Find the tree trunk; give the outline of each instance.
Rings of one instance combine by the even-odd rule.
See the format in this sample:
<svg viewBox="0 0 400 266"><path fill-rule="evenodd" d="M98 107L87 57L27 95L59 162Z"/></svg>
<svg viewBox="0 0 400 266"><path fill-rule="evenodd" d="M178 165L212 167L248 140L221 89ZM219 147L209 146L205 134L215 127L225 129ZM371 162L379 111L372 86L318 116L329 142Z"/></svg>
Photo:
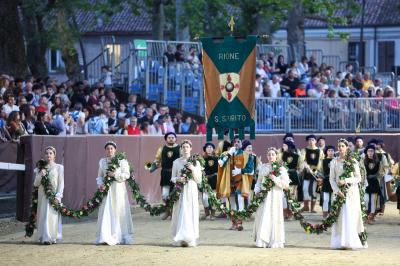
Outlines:
<svg viewBox="0 0 400 266"><path fill-rule="evenodd" d="M30 51L27 54L27 59L29 67L33 76L36 77L46 77L48 74L48 68L45 55L48 47L47 43L45 39L46 35L43 25L43 18L40 16L33 13L29 10L22 10L24 18L23 30L26 41L27 51Z"/></svg>
<svg viewBox="0 0 400 266"><path fill-rule="evenodd" d="M22 29L19 22L20 20L18 14L18 1L12 0L1 0L0 5L0 72L24 78L25 76L31 74L27 63L26 53Z"/></svg>
<svg viewBox="0 0 400 266"><path fill-rule="evenodd" d="M153 0L153 38L157 40L163 40L164 38L164 28L166 19L165 15L164 6L164 1L160 0Z"/></svg>
<svg viewBox="0 0 400 266"><path fill-rule="evenodd" d="M292 10L289 11L287 25L287 41L291 51L291 58L288 60L293 60L300 61L301 57L305 55L305 42L304 19L304 13L303 6L299 3L294 6Z"/></svg>
<svg viewBox="0 0 400 266"><path fill-rule="evenodd" d="M61 9L58 13L58 28L60 39L60 45L63 62L64 61L66 73L70 81L78 81L80 78L80 69L78 57L78 54L74 46L74 40L76 39L73 35L73 30L68 23L67 18L67 12Z"/></svg>

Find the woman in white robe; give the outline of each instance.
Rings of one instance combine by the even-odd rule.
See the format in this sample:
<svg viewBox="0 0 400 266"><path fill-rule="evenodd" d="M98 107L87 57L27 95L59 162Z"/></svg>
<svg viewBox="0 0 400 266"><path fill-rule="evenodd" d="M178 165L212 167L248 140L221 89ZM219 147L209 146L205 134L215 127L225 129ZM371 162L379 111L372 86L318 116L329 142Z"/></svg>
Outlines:
<svg viewBox="0 0 400 266"><path fill-rule="evenodd" d="M280 167L278 176L271 175L274 185L267 195L264 201L258 209L256 213L255 221L253 229L254 240L257 247L266 248L283 248L285 241L284 221L283 210L283 198L284 196L283 189L288 189L290 181L287 171L284 167ZM262 165L259 170L258 179L254 191L257 195L263 189L262 184L264 177L268 176L272 170L272 163L276 161L278 152L275 148L269 148L267 154L268 163Z"/></svg>
<svg viewBox="0 0 400 266"><path fill-rule="evenodd" d="M99 209L97 225L96 244L106 244L110 245L123 244L133 244L133 225L130 206L125 181L130 178L129 163L124 159L119 162L119 167L113 172L107 172L108 165L116 153L117 146L114 142L110 141L106 143L105 148L107 157L100 159L99 164L98 176L96 180L99 188L103 186L104 189L104 179L107 175L115 178L108 190L108 194L103 200Z"/></svg>
<svg viewBox="0 0 400 266"><path fill-rule="evenodd" d="M199 213L198 190L198 185L202 179L202 170L199 162L197 162L195 167L193 164L188 164L188 168L192 171L193 179L190 179L183 187L180 197L174 204L173 209L171 226L173 238L173 245L185 247L198 245L199 237ZM188 140L184 140L181 145L181 152L182 156L174 161L173 164L171 181L174 183L182 179L180 171L184 168L187 163L187 159L190 157L190 153L192 149L192 143Z"/></svg>
<svg viewBox="0 0 400 266"><path fill-rule="evenodd" d="M42 177L46 174L46 170L39 170L37 167L34 171L35 175L34 186L39 187L38 194L37 217L37 231L38 241L43 244L55 244L57 240L62 240L62 221L61 214L54 210L46 196L42 185L41 184ZM60 203L63 196L64 182L64 169L63 165L57 164L55 163L56 149L50 146L45 149L45 158L48 163L47 167L49 172L49 177L51 185L56 193L55 198Z"/></svg>
<svg viewBox="0 0 400 266"><path fill-rule="evenodd" d="M362 218L362 213L360 201L360 196L358 184L361 182L361 175L358 161L354 159L353 161L354 165L354 171L351 175L351 177L344 180L339 179L344 170L344 164L346 153L348 149L348 142L344 139L340 139L338 142L338 146L339 156L333 159L330 164L330 183L332 187L334 197L344 197L343 193L340 191L339 186L347 184L350 187L347 189L346 200L341 209L337 222L332 226L331 247L335 249L356 249L367 248L367 242L363 246L358 234L364 232L364 226Z"/></svg>

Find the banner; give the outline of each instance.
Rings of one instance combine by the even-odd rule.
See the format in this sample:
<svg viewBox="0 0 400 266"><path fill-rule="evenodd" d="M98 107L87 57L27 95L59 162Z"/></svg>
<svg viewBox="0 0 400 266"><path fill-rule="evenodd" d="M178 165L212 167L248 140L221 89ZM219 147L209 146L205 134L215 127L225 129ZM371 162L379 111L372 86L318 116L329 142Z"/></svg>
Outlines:
<svg viewBox="0 0 400 266"><path fill-rule="evenodd" d="M255 139L255 102L256 48L257 36L249 36L244 40L237 40L233 37L224 37L224 42L216 42L211 38L202 38L202 59L204 71L204 90L206 115L207 137L207 141L211 141L212 137L212 129L215 128L218 134L218 139L223 139L225 130L229 130L230 135L232 140L234 130L237 129L241 139L244 139L244 127L250 127L250 138Z"/></svg>

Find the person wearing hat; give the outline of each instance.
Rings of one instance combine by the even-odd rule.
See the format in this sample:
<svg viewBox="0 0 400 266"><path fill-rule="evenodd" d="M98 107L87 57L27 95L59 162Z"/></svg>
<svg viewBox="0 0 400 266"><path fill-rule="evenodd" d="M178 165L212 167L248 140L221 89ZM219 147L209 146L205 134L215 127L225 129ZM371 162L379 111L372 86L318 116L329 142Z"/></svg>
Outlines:
<svg viewBox="0 0 400 266"><path fill-rule="evenodd" d="M316 213L315 209L316 199L317 177L321 175L322 169L322 162L324 157L323 153L316 145L316 136L312 134L306 137L306 141L308 142L308 146L302 150L301 155L301 162L300 171L303 176L303 200L304 206L302 211L311 211L312 213ZM310 207L310 200L311 202L311 210Z"/></svg>
<svg viewBox="0 0 400 266"><path fill-rule="evenodd" d="M246 140L246 139L242 141L242 148L244 152L245 153L249 156L249 160L252 160L254 169L252 174L245 174L244 173L243 178L247 178L250 186L249 191L250 191L249 195L245 199L245 206L249 206L252 196L255 184L257 180L257 175L258 169L261 164L261 161L253 151L252 143L248 140Z"/></svg>
<svg viewBox="0 0 400 266"><path fill-rule="evenodd" d="M364 153L364 142L362 137L360 136L356 136L354 139L355 143L355 147L354 152L358 153L360 155Z"/></svg>
<svg viewBox="0 0 400 266"><path fill-rule="evenodd" d="M394 163L393 159L392 159L391 155L384 150L385 146L384 141L380 139L379 138L376 142L375 151L378 157L383 164L383 169L384 173L381 177L380 182L380 189L379 206L378 211L377 209L378 214L383 215L384 213L385 208L385 204L388 200L388 192L386 188L386 183L391 182L393 178L390 174L390 170Z"/></svg>
<svg viewBox="0 0 400 266"><path fill-rule="evenodd" d="M295 146L295 142L293 133L286 133L284 137L283 138L283 142L292 142ZM300 149L296 149L295 152L300 155L301 153Z"/></svg>
<svg viewBox="0 0 400 266"><path fill-rule="evenodd" d="M323 218L326 218L331 208L332 200L332 193L333 191L329 181L330 169L330 163L334 157L335 151L335 147L330 145L329 145L325 147L325 157L323 160L323 177L321 181L322 181L322 192L321 203L323 214Z"/></svg>
<svg viewBox="0 0 400 266"><path fill-rule="evenodd" d="M290 179L289 192L292 199L298 200L298 186L301 185L299 177L300 157L296 152L296 148L293 142L289 141L284 141L281 151L279 154L279 159L286 163L288 170L288 174ZM291 219L293 215L292 211L288 208L287 199L284 195L284 201L283 205L284 211L284 219Z"/></svg>
<svg viewBox="0 0 400 266"><path fill-rule="evenodd" d="M374 145L368 145L364 151L365 155L364 162L367 177L368 185L366 188L365 201L366 201L368 217L368 223L372 225L375 220L376 213L380 192L380 178L384 173L384 164L379 158L376 152Z"/></svg>
<svg viewBox="0 0 400 266"><path fill-rule="evenodd" d="M218 168L218 159L215 155L215 146L212 142L208 142L203 146L203 150L204 154L203 157L205 161L205 165L204 170L205 174L205 178L207 178L207 181L211 188L215 191L216 187ZM209 196L206 191L202 191L202 197L204 209L204 215L200 217L200 220L206 220L209 216L211 221L215 219L215 211L209 203Z"/></svg>
<svg viewBox="0 0 400 266"><path fill-rule="evenodd" d="M171 183L171 173L174 160L180 157L180 146L176 142L177 138L175 132L169 132L164 135L165 144L159 148L156 154L154 162L157 166L161 166L161 176L160 183L162 194L162 199L166 204L169 200L170 193L173 187L173 183ZM167 209L165 213L162 217L162 220L166 220L167 218L171 216L171 211Z"/></svg>
<svg viewBox="0 0 400 266"><path fill-rule="evenodd" d="M98 176L96 179L99 190L105 190L104 180L106 176L115 178L114 179L110 186L107 194L101 203L98 214L96 238L96 244L106 244L110 245L123 244L133 244L133 227L130 204L129 201L125 181L130 178L130 169L129 164L126 159L118 160L119 166L113 171L108 171L109 165L111 161L115 156L117 151L117 147L116 143L112 141L108 141L105 146L106 157L100 159L99 163Z"/></svg>
<svg viewBox="0 0 400 266"><path fill-rule="evenodd" d="M55 210L52 206L45 193L43 185L41 183L43 177L48 173L48 177L56 200L60 204L63 196L64 184L64 169L63 165L55 163L56 153L56 149L51 146L45 147L45 160L47 164L46 166L47 170L36 168L34 170L34 174L35 178L33 186L38 187L37 220L37 235L38 241L42 244L48 245L56 243L57 240L62 240L62 218L60 213Z"/></svg>
<svg viewBox="0 0 400 266"><path fill-rule="evenodd" d="M325 137L321 136L319 137L318 137L317 141L317 145L319 149L323 152L325 151L326 140Z"/></svg>
<svg viewBox="0 0 400 266"><path fill-rule="evenodd" d="M230 147L227 152L223 152L219 158L218 162L219 166L217 181L217 195L221 198L229 199L230 208L239 211L244 211L244 198L248 197L250 193L250 186L247 176L249 174L253 175L254 170L253 160L249 160L249 155L243 152L241 139L236 135L233 140L233 147ZM232 223L231 230L243 231L242 221L241 219L237 219L231 218Z"/></svg>

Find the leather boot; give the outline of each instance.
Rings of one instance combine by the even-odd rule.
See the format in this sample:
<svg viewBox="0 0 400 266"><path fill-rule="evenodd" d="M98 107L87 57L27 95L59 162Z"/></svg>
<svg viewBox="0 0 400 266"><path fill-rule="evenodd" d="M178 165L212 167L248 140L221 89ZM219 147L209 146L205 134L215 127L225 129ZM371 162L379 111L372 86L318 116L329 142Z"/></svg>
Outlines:
<svg viewBox="0 0 400 266"><path fill-rule="evenodd" d="M311 211L309 212L313 213L317 213L315 210L316 201L314 200L312 200L311 203Z"/></svg>
<svg viewBox="0 0 400 266"><path fill-rule="evenodd" d="M207 218L210 214L210 209L207 207L205 207L204 210L204 216L203 214L200 218L200 220L206 220Z"/></svg>
<svg viewBox="0 0 400 266"><path fill-rule="evenodd" d="M310 201L308 200L304 200L303 203L303 207L301 211L302 212L306 212L310 211L309 206Z"/></svg>

